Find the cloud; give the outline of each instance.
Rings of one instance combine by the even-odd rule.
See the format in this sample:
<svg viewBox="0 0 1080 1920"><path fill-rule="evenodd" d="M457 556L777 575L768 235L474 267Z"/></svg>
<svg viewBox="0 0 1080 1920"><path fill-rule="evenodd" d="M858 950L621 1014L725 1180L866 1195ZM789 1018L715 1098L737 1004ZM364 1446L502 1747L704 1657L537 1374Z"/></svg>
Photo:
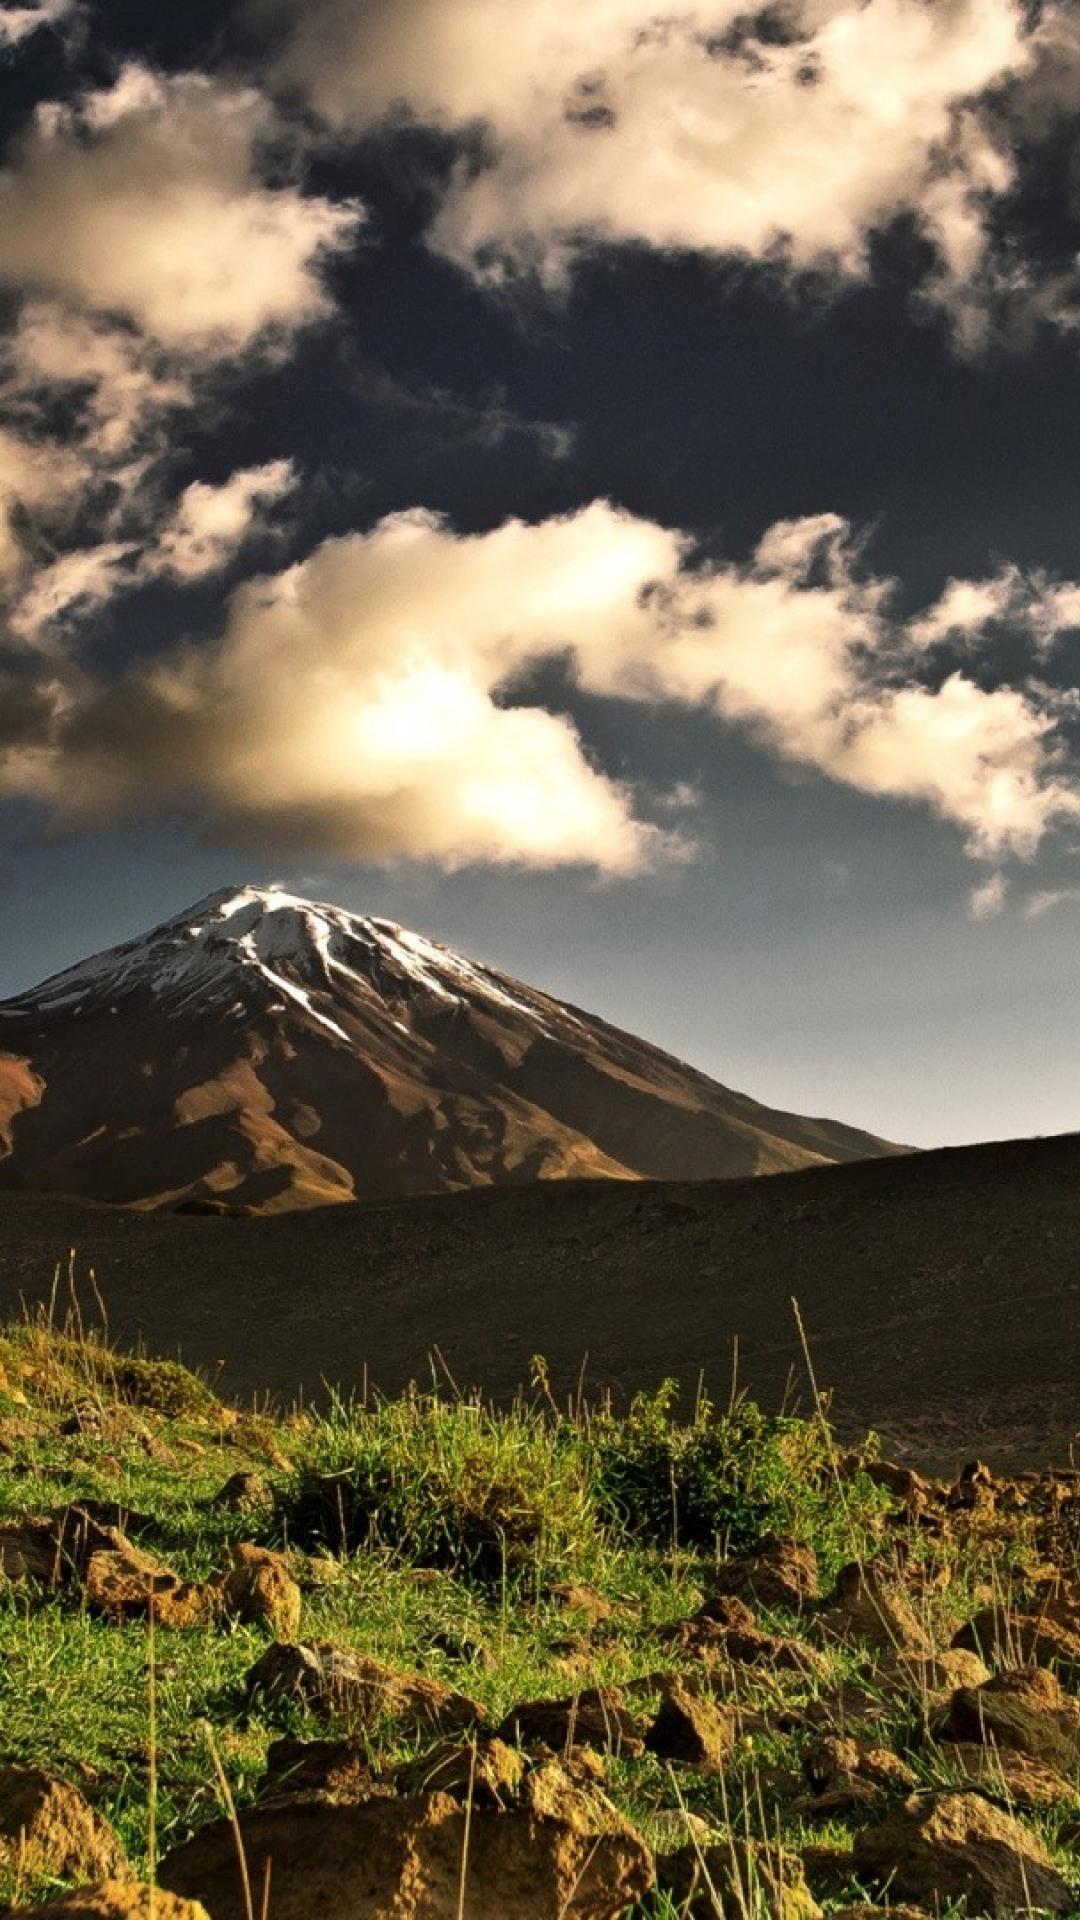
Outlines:
<svg viewBox="0 0 1080 1920"><path fill-rule="evenodd" d="M757 12L734 0L664 11L651 0L520 0L399 0L394 8L361 7L344 0L263 0L280 35L271 78L301 91L329 125L362 131L404 110L430 125L484 129L487 159L460 161L431 229L432 245L480 278L496 282L525 271L559 286L582 253L601 245L634 244L739 257L852 278L867 273L869 237L903 213L913 214L940 255L935 296L961 319L960 291L978 279L988 248L987 208L1010 192L1017 164L1001 123L967 105L1032 69L1037 58L1021 0L792 0Z"/></svg>
<svg viewBox="0 0 1080 1920"><path fill-rule="evenodd" d="M1080 903L1080 887L1066 887L1062 888L1036 891L1030 894L1025 904L1024 913L1026 919L1038 919L1061 906Z"/></svg>
<svg viewBox="0 0 1080 1920"><path fill-rule="evenodd" d="M223 568L243 543L265 527L264 511L297 486L299 476L291 460L280 459L257 467L235 471L222 485L194 482L186 488L173 514L160 531L154 546L143 558L143 575L161 575L183 582L195 581Z"/></svg>
<svg viewBox="0 0 1080 1920"><path fill-rule="evenodd" d="M47 27L55 28L77 11L73 0L39 0L37 5L7 5L0 9L0 50L13 48L40 30Z"/></svg>
<svg viewBox="0 0 1080 1920"><path fill-rule="evenodd" d="M983 882L972 888L969 895L969 909L971 918L977 922L982 922L999 915L1003 910L1007 896L1008 884L1006 876L999 872L991 875Z"/></svg>
<svg viewBox="0 0 1080 1920"><path fill-rule="evenodd" d="M35 795L68 825L106 819L155 803L195 803L209 833L342 858L585 864L622 874L688 851L678 832L642 817L641 793L596 765L571 718L544 705L535 689L536 666L556 659L583 690L605 701L693 707L746 732L763 750L867 794L924 805L957 827L978 857L1030 856L1055 823L1080 814L1080 792L1060 732L1061 708L1048 688L982 685L961 671L937 670L925 629L912 631L892 611L890 583L865 570L852 530L835 514L777 523L746 564L703 564L688 536L601 502L534 525L512 520L486 533L464 535L424 510L392 515L368 531L327 541L297 564L237 588L216 641L167 650L110 684L72 688L31 755L0 765L0 784Z"/></svg>
<svg viewBox="0 0 1080 1920"><path fill-rule="evenodd" d="M42 105L0 175L0 278L19 289L43 291L85 309L127 318L147 338L184 353L225 353L249 348L269 333L291 331L326 313L329 305L320 270L324 260L353 241L359 218L358 208L301 193L295 186L269 187L260 175L260 151L274 130L273 114L264 96L196 73L161 76L131 65L109 90L87 94L73 105Z"/></svg>

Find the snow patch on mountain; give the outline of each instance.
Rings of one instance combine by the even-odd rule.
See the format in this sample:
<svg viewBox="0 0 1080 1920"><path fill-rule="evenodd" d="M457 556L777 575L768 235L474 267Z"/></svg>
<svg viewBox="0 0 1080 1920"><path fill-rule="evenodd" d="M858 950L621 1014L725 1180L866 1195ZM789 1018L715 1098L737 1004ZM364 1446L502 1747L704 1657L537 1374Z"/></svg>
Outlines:
<svg viewBox="0 0 1080 1920"><path fill-rule="evenodd" d="M274 1007L285 997L336 1038L351 1044L350 1035L332 1013L360 996L394 1008L418 996L451 1006L482 1003L526 1017L543 1028L555 1005L504 976L386 919L362 917L273 888L242 887L219 890L140 937L86 960L0 1007L0 1018L67 1011L74 1017L146 993L167 1013L177 1015L204 1006L229 1013L244 1005L237 991L272 989Z"/></svg>

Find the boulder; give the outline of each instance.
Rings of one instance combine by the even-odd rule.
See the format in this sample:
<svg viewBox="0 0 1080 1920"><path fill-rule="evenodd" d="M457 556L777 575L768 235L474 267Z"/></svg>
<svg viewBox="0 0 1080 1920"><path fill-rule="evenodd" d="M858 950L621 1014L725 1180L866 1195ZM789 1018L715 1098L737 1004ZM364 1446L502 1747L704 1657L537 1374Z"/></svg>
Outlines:
<svg viewBox="0 0 1080 1920"><path fill-rule="evenodd" d="M494 1736L486 1736L467 1745L454 1741L445 1741L396 1770L393 1783L399 1792L409 1796L433 1791L448 1794L460 1802L472 1799L473 1804L499 1808L514 1805L520 1796L526 1772L526 1761L521 1752Z"/></svg>
<svg viewBox="0 0 1080 1920"><path fill-rule="evenodd" d="M1075 1798L1075 1788L1061 1773L1024 1752L1006 1748L989 1748L983 1745L951 1742L942 1749L942 1757L951 1775L961 1782L1010 1807L1033 1808L1056 1805Z"/></svg>
<svg viewBox="0 0 1080 1920"><path fill-rule="evenodd" d="M755 1552L731 1559L714 1571L710 1596L702 1607L700 1617L708 1617L714 1600L735 1596L767 1608L777 1607L797 1611L820 1596L818 1561L812 1548L787 1538L769 1537Z"/></svg>
<svg viewBox="0 0 1080 1920"><path fill-rule="evenodd" d="M5 1920L210 1920L204 1908L198 1903L177 1897L158 1887L151 1889L147 1884L134 1881L106 1880L84 1886L28 1909L9 1909Z"/></svg>
<svg viewBox="0 0 1080 1920"><path fill-rule="evenodd" d="M657 1715L645 1738L646 1749L662 1760L681 1762L703 1772L720 1773L735 1744L738 1727L737 1713L732 1708L719 1706L710 1696L692 1688L677 1678L666 1686Z"/></svg>
<svg viewBox="0 0 1080 1920"><path fill-rule="evenodd" d="M266 1625L281 1640L292 1641L299 1631L302 1607L301 1591L281 1554L250 1544L240 1544L233 1549L232 1566L221 1585L222 1602L226 1613L244 1623Z"/></svg>
<svg viewBox="0 0 1080 1920"><path fill-rule="evenodd" d="M356 1737L322 1740L304 1740L290 1735L270 1743L266 1758L266 1770L260 1789L261 1796L282 1793L323 1793L335 1799L360 1800L387 1794L392 1790L377 1781L371 1772L366 1742Z"/></svg>
<svg viewBox="0 0 1080 1920"><path fill-rule="evenodd" d="M853 1562L843 1568L837 1578L835 1605L822 1621L825 1628L846 1643L856 1642L881 1649L893 1656L931 1656L934 1650L928 1634L903 1590L872 1565Z"/></svg>
<svg viewBox="0 0 1080 1920"><path fill-rule="evenodd" d="M955 1692L938 1730L941 1738L1020 1752L1057 1770L1066 1770L1080 1759L1080 1706L1065 1694L1055 1676L1045 1669L1014 1669L1000 1674L976 1688L961 1688Z"/></svg>
<svg viewBox="0 0 1080 1920"><path fill-rule="evenodd" d="M26 1872L57 1879L97 1881L126 1879L130 1871L117 1839L106 1821L93 1809L78 1788L36 1767L13 1765L0 1767L0 1870Z"/></svg>
<svg viewBox="0 0 1080 1920"><path fill-rule="evenodd" d="M952 1643L955 1648L970 1649L995 1666L1016 1666L1023 1664L1054 1667L1074 1681L1080 1679L1080 1630L1052 1616L1050 1611L1026 1612L995 1606L982 1608L956 1635Z"/></svg>
<svg viewBox="0 0 1080 1920"><path fill-rule="evenodd" d="M85 1599L89 1609L118 1621L131 1618L146 1618L152 1602L156 1619L162 1626L180 1628L206 1624L215 1617L219 1605L213 1589L184 1582L174 1571L118 1534L116 1545L94 1549L87 1559L84 1580Z"/></svg>
<svg viewBox="0 0 1080 1920"><path fill-rule="evenodd" d="M914 1789L918 1779L911 1767L889 1748L849 1735L829 1735L813 1740L803 1752L803 1771L814 1795L797 1803L797 1810L819 1818L882 1807L890 1795Z"/></svg>
<svg viewBox="0 0 1080 1920"><path fill-rule="evenodd" d="M658 1883L673 1899L679 1912L690 1920L714 1920L718 1912L735 1915L768 1914L770 1920L820 1920L822 1910L809 1889L799 1856L776 1847L726 1836L705 1846L690 1845L657 1861Z"/></svg>
<svg viewBox="0 0 1080 1920"><path fill-rule="evenodd" d="M274 1505L273 1492L262 1476L254 1470L240 1470L230 1476L212 1498L211 1506L226 1511L248 1514L267 1513Z"/></svg>
<svg viewBox="0 0 1080 1920"><path fill-rule="evenodd" d="M566 1612L580 1616L591 1625L597 1625L613 1617L614 1609L611 1602L593 1586L586 1583L560 1582L551 1585L546 1592L546 1597L556 1603Z"/></svg>
<svg viewBox="0 0 1080 1920"><path fill-rule="evenodd" d="M278 1801L240 1813L239 1830L252 1887L259 1889L272 1860L272 1920L422 1920L553 1920L617 1920L645 1896L655 1882L651 1856L636 1832L613 1811L565 1782L552 1812L539 1804L508 1812L464 1806L447 1793L337 1805L319 1800ZM236 1863L236 1841L229 1821L219 1821L161 1862L159 1881L171 1892L202 1903L217 1920L245 1920L245 1905Z"/></svg>
<svg viewBox="0 0 1080 1920"><path fill-rule="evenodd" d="M558 1753L576 1744L631 1756L644 1752L644 1727L627 1708L624 1692L615 1688L591 1688L563 1698L537 1700L519 1704L510 1711L496 1730L499 1739L520 1746L542 1745Z"/></svg>
<svg viewBox="0 0 1080 1920"><path fill-rule="evenodd" d="M426 1732L450 1732L483 1720L483 1710L476 1702L436 1681L393 1669L378 1660L330 1642L274 1643L247 1672L248 1693L262 1695L268 1703L291 1702L305 1706L321 1717L341 1716L357 1728L370 1729L383 1720L394 1720Z"/></svg>
<svg viewBox="0 0 1080 1920"><path fill-rule="evenodd" d="M1009 1814L975 1793L913 1794L879 1823L856 1834L853 1853L856 1870L904 1897L934 1908L965 1900L970 1913L1005 1917L1035 1909L1053 1913L1071 1912L1072 1898L1068 1885L1053 1864L1042 1840Z"/></svg>
<svg viewBox="0 0 1080 1920"><path fill-rule="evenodd" d="M906 1653L890 1654L878 1666L875 1673L876 1684L885 1691L912 1695L926 1717L946 1707L957 1689L964 1687L977 1688L990 1678L990 1670L977 1654L967 1649L955 1647L931 1654Z"/></svg>

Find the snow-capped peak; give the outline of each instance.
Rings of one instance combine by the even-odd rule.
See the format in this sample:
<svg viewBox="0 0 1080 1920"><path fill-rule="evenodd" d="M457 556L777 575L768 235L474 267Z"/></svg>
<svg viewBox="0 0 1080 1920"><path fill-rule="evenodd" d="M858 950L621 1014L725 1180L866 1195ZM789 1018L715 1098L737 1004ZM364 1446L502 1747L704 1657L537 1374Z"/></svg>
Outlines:
<svg viewBox="0 0 1080 1920"><path fill-rule="evenodd" d="M360 917L328 903L310 901L277 887L242 886L217 890L145 934L60 973L0 1009L5 1017L116 1004L135 992L146 993L168 1013L246 1003L247 990L256 989L261 1002L296 1004L322 1027L348 1043L350 1035L334 1016L334 1002L355 1002L357 994L391 1004L420 997L449 1004L486 1002L542 1022L552 1003L496 972L387 919Z"/></svg>

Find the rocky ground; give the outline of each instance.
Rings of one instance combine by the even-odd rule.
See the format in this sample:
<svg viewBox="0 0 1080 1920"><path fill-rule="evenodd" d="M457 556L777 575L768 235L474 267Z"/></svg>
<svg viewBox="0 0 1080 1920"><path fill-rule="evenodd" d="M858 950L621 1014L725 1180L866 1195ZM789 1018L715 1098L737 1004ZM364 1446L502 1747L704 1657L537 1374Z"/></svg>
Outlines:
<svg viewBox="0 0 1080 1920"><path fill-rule="evenodd" d="M178 1365L118 1355L100 1341L26 1322L0 1335L0 1903L95 1920L535 1920L756 1916L1080 1913L1080 1473L997 1476L975 1462L950 1485L883 1461L874 1442L842 1454L822 1418L773 1420L744 1405L678 1419L662 1394L622 1414L555 1404L537 1367L532 1399L498 1415L452 1393L273 1419L227 1407Z"/></svg>

